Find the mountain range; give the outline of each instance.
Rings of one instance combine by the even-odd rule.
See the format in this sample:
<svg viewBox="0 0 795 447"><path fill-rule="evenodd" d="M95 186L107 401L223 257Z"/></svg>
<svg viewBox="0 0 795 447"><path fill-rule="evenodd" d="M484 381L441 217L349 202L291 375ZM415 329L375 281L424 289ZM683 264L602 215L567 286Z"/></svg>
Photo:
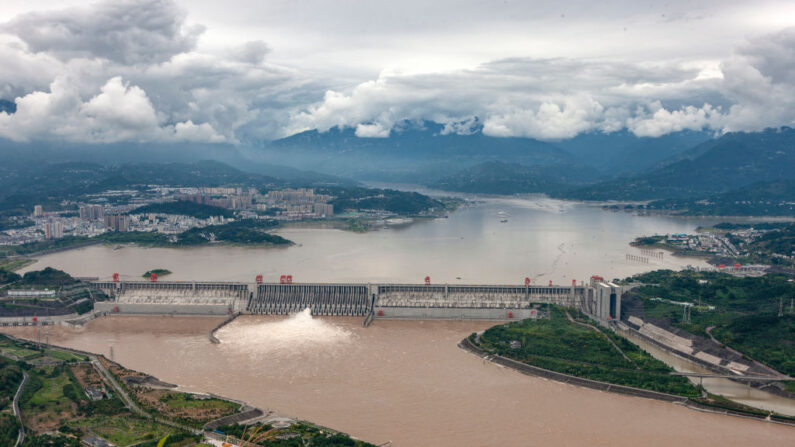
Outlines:
<svg viewBox="0 0 795 447"><path fill-rule="evenodd" d="M667 164L629 176L612 179L581 188L574 188L560 195L561 197L585 200L634 200L700 198L740 189L759 182L770 182L795 179L795 129L783 127L750 133L729 133L718 138L704 142L687 151L681 153Z"/></svg>
<svg viewBox="0 0 795 447"><path fill-rule="evenodd" d="M261 153L265 161L359 180L423 183L432 183L485 162L495 161L532 167L575 168L585 182L614 177L621 174L639 172L685 151L692 146L710 139L710 135L702 132L677 132L658 138L638 137L626 131L610 133L588 133L566 140L547 142L530 138L512 137L497 137L484 134L482 125L476 121L463 133L450 133L444 125L428 121L400 123L386 138L361 138L356 135L355 129L335 127L323 132L312 130L296 134L286 138L263 144Z"/></svg>
<svg viewBox="0 0 795 447"><path fill-rule="evenodd" d="M279 180L282 185L352 185L359 181L398 182L420 184L450 191L497 194L544 193L564 199L591 200L655 201L655 207L700 210L707 213L736 209L728 203L734 198L746 197L757 205L768 199L775 207L751 206L736 210L757 213L768 208L782 215L788 214L788 181L795 181L795 129L784 127L755 132L737 132L715 137L704 132L682 131L656 138L638 137L626 131L607 133L595 132L560 141L541 141L530 138L503 138L486 135L477 121L461 133L450 132L448 126L432 122L402 122L385 138L360 138L354 129L336 127L324 132L306 131L276 141L241 144L171 144L125 143L94 145L63 143L18 143L0 139L0 180L5 200L22 200L26 189L41 195L40 188L66 176L69 183L84 174L86 185L100 185L88 172L71 177L70 163L92 163L105 182L114 183L112 167L139 165L188 164L201 160L214 160L251 174ZM723 204L708 207L699 204Z"/></svg>

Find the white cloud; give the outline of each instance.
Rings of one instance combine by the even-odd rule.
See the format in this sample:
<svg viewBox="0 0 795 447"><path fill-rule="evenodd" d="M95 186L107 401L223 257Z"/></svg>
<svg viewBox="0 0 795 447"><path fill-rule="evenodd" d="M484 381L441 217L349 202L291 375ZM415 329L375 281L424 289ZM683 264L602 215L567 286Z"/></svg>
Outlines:
<svg viewBox="0 0 795 447"><path fill-rule="evenodd" d="M759 18L781 25L786 7L755 6L754 23L741 13L749 8L742 2L706 2L693 11L688 2L676 1L652 9L632 3L600 8L600 17L593 18L593 3L579 1L548 5L499 2L487 9L480 1L429 4L421 21L411 7L362 3L341 7L317 3L308 10L285 1L252 4L241 13L221 3L176 2L168 0L107 0L88 6L18 14L0 26L0 98L17 100L17 114L0 114L0 135L17 140L62 139L93 142L144 141L250 142L281 137L298 131L343 126L354 128L359 137L385 137L404 121L432 120L444 124L443 133L468 134L480 129L489 135L561 139L594 130L609 132L626 129L644 136L657 136L683 129L706 129L715 131L752 130L795 123L795 29L789 28L770 34L757 33ZM208 30L190 20L198 18L211 22ZM756 36L741 42L740 33Z"/></svg>
<svg viewBox="0 0 795 447"><path fill-rule="evenodd" d="M378 123L373 124L359 124L356 126L355 133L356 136L362 138L385 138L389 137L391 129L389 127L385 127Z"/></svg>
<svg viewBox="0 0 795 447"><path fill-rule="evenodd" d="M198 141L221 142L226 141L206 123L197 125L190 121L160 126L156 113L149 99L141 88L124 82L120 77L111 78L102 86L98 94L84 101L67 77L58 77L50 86L49 92L37 91L16 99L17 109L16 114L0 113L0 136L19 141L64 139L68 141L102 143L125 141Z"/></svg>
<svg viewBox="0 0 795 447"><path fill-rule="evenodd" d="M673 132L685 130L722 129L726 118L710 105L706 104L699 108L692 106L687 106L680 109L671 111L664 108L657 102L652 105L656 110L649 116L638 116L627 119L627 128L640 137L658 137Z"/></svg>

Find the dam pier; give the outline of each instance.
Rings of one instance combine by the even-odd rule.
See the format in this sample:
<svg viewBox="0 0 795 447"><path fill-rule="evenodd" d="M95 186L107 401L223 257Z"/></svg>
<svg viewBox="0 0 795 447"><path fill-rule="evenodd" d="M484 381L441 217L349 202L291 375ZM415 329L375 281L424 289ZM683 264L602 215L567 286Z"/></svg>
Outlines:
<svg viewBox="0 0 795 447"><path fill-rule="evenodd" d="M539 318L544 304L564 305L577 308L601 322L611 321L620 317L622 287L595 275L586 282L572 281L571 285L533 285L526 277L524 285L483 285L431 284L427 276L424 284L318 283L293 283L291 277L283 276L279 283L264 283L259 275L254 283L170 281L121 281L116 274L113 281L90 281L92 287L108 296L108 300L95 302L95 312L117 314L211 315L241 314L262 315L289 315L309 308L314 316L361 316L369 319L469 319L502 320Z"/></svg>

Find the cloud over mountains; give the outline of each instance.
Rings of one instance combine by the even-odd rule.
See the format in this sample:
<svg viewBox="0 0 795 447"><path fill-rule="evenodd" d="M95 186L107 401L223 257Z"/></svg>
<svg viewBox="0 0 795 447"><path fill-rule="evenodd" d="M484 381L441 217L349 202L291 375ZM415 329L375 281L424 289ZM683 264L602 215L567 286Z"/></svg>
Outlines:
<svg viewBox="0 0 795 447"><path fill-rule="evenodd" d="M212 27L191 22L190 12L170 0L115 0L59 10L25 12L0 23L0 98L16 101L17 113L0 112L0 136L20 141L65 140L78 142L157 141L238 142L276 138L307 129L325 130L335 126L351 126L359 137L386 137L395 125L406 120L431 120L447 124L450 132L466 133L467 128L458 124L477 117L485 133L496 136L521 136L545 139L561 139L596 130L610 132L625 128L641 136L657 136L685 129L706 129L721 132L795 124L795 26L748 37L724 54L688 58L593 56L536 57L533 51L512 50L516 55L483 60L468 68L440 70L404 70L384 67L375 78L349 79L270 60L275 50L262 39L210 39Z"/></svg>

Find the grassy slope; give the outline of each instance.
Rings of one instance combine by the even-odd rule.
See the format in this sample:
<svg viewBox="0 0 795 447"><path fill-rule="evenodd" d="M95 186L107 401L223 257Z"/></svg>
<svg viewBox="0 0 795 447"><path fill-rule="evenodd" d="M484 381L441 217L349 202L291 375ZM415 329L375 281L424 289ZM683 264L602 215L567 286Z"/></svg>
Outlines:
<svg viewBox="0 0 795 447"><path fill-rule="evenodd" d="M642 350L624 339L608 332L597 332L590 328L567 321L562 311L553 309L552 318L547 320L526 320L490 328L481 337L482 346L501 355L530 364L555 371L596 380L675 394L690 396L699 395L698 391L684 378L668 375L671 369ZM611 338L631 360L628 361L606 338ZM521 341L521 349L512 349L509 345L511 340Z"/></svg>
<svg viewBox="0 0 795 447"><path fill-rule="evenodd" d="M643 300L643 311L646 316L667 320L672 325L698 335L707 336L705 329L711 326L716 326L712 333L720 341L782 372L795 375L795 316L787 315L778 319L777 314L780 298L787 304L795 294L795 284L782 277L768 275L758 278L736 278L726 274L707 272L690 272L656 271L633 277L639 281L654 284L637 288L633 291ZM702 304L693 308L690 323L684 322L682 307L662 302L651 301L655 296L675 301ZM716 306L714 310L707 310L706 305ZM708 284L699 284L698 280L707 280Z"/></svg>

